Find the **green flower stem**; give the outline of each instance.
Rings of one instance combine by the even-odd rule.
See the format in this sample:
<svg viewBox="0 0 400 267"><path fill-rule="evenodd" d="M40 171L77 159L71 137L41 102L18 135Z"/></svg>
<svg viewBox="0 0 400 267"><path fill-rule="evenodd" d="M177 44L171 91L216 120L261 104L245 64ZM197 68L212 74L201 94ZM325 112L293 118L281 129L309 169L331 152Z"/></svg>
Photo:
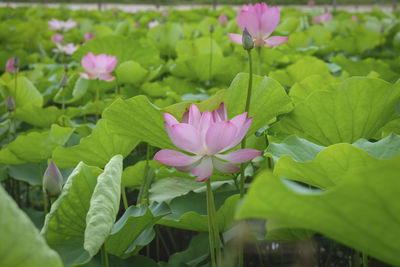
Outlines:
<svg viewBox="0 0 400 267"><path fill-rule="evenodd" d="M249 112L251 96L252 86L252 74L253 76L252 63L251 50L246 50L248 51L249 65L249 77L248 90L247 97L246 101L245 112ZM245 180L244 169L244 165L242 162L241 167L240 186L240 197L242 198L244 195L244 188ZM246 146L246 137L244 137L241 144L241 148L244 149Z"/></svg>
<svg viewBox="0 0 400 267"><path fill-rule="evenodd" d="M213 49L213 45L212 32L210 32L210 56L209 71L209 80L211 84L212 74L212 65Z"/></svg>
<svg viewBox="0 0 400 267"><path fill-rule="evenodd" d="M210 251L211 257L212 267L216 267L215 254L214 239L214 235L212 219L210 203L209 182L209 180L208 179L206 183L207 185L207 191L206 195L208 219L209 237L209 241Z"/></svg>
<svg viewBox="0 0 400 267"><path fill-rule="evenodd" d="M96 82L96 96L95 98L96 112L95 116L96 122L98 121L100 109L99 104L100 98L99 87L100 83L98 79Z"/></svg>
<svg viewBox="0 0 400 267"><path fill-rule="evenodd" d="M210 247L212 259L213 260L214 259L213 263L215 264L215 260L216 259L216 266L220 267L222 266L221 259L221 252L220 243L221 245L219 234L219 229L215 207L214 199L210 181L210 179L209 178L206 182L207 190L207 203L208 219L210 235L211 240L210 243ZM215 259L213 256L213 250L215 249Z"/></svg>
<svg viewBox="0 0 400 267"><path fill-rule="evenodd" d="M124 209L127 210L129 206L128 205L126 194L125 190L125 186L123 184L121 187L121 193L124 206Z"/></svg>
<svg viewBox="0 0 400 267"><path fill-rule="evenodd" d="M368 256L364 251L362 255L363 255L363 267L368 267Z"/></svg>
<svg viewBox="0 0 400 267"><path fill-rule="evenodd" d="M261 47L258 47L256 48L258 57L257 66L257 74L260 75L261 75Z"/></svg>
<svg viewBox="0 0 400 267"><path fill-rule="evenodd" d="M102 267L109 267L108 257L105 244L104 242L101 248L101 259Z"/></svg>
<svg viewBox="0 0 400 267"><path fill-rule="evenodd" d="M151 151L151 147L148 143L147 145L146 154L146 162L143 179L142 182L137 200L137 203L146 204L146 206L148 205L149 201L149 189L152 178L152 173L150 170L149 163Z"/></svg>

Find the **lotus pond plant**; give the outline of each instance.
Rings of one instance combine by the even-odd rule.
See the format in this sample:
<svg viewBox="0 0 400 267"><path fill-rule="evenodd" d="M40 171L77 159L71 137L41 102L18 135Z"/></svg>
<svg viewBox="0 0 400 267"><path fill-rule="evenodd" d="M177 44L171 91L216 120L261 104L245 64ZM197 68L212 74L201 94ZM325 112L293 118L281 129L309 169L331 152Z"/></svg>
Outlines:
<svg viewBox="0 0 400 267"><path fill-rule="evenodd" d="M238 10L228 6L213 10L207 8L188 10L168 9L168 13L152 10L127 12L126 8L97 11L71 10L65 5L57 9L44 6L16 8L0 7L1 34L8 37L0 45L0 201L0 266L49 266L53 267L94 266L129 266L164 267L187 266L238 267L283 265L298 266L400 266L399 218L400 126L399 112L400 90L400 40L399 27L400 13L376 10L354 13L336 9L330 22L312 24L313 16L323 14L320 7L306 7L307 0L302 8L278 8L266 3L247 4ZM161 26L147 27L149 22L159 22ZM253 75L252 60L259 62Z"/></svg>

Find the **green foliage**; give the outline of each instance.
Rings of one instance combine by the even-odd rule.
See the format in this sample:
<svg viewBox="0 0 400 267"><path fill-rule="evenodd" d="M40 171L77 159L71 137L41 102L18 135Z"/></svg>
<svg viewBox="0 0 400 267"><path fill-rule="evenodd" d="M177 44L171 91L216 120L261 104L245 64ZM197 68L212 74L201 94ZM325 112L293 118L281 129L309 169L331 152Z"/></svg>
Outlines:
<svg viewBox="0 0 400 267"><path fill-rule="evenodd" d="M395 201L399 184L398 174L400 158L397 157L391 160L377 162L369 166L361 165L355 166L348 172L340 174L337 179L341 181L337 186L326 192L310 190L301 186L281 180L267 171L260 174L252 185L244 203L241 207L238 216L240 218L272 218L277 220L286 228L301 228L315 231L386 262L393 264L399 264L398 253L400 244L396 240L398 229L398 216L400 209L399 203ZM323 180L323 175L318 176Z"/></svg>
<svg viewBox="0 0 400 267"><path fill-rule="evenodd" d="M0 251L3 256L1 257L0 262L2 266L28 266L36 267L50 265L55 267L62 266L60 258L56 252L49 248L44 239L40 235L36 228L27 216L17 205L2 187L0 185L0 211L3 215L0 224L0 231L3 241L0 246Z"/></svg>
<svg viewBox="0 0 400 267"><path fill-rule="evenodd" d="M110 233L113 226L118 209L120 200L120 185L122 169L122 156L118 155L113 157L105 168L103 174L101 169L80 163L74 170L68 179L59 198L53 204L50 212L46 217L45 224L42 230L42 234L45 238L50 247L59 252L65 266L69 266L86 263L95 255Z"/></svg>

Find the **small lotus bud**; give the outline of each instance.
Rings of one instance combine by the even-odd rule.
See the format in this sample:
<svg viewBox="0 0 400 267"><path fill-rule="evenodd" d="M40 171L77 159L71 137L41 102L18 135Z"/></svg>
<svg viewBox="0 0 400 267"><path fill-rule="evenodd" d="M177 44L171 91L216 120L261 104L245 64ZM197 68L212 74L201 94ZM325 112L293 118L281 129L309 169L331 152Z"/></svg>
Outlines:
<svg viewBox="0 0 400 267"><path fill-rule="evenodd" d="M214 24L211 24L210 27L209 31L211 32L209 33L213 33L214 31Z"/></svg>
<svg viewBox="0 0 400 267"><path fill-rule="evenodd" d="M228 22L228 20L227 16L223 13L219 16L218 21L218 23L223 26L227 24Z"/></svg>
<svg viewBox="0 0 400 267"><path fill-rule="evenodd" d="M7 110L7 111L11 112L15 110L15 104L14 100L12 96L8 96L6 104Z"/></svg>
<svg viewBox="0 0 400 267"><path fill-rule="evenodd" d="M63 88L67 87L68 82L68 78L66 74L64 74L62 79L61 82L60 86Z"/></svg>
<svg viewBox="0 0 400 267"><path fill-rule="evenodd" d="M254 42L252 37L249 32L248 32L246 28L245 28L243 32L242 39L242 43L245 50L251 50L254 46Z"/></svg>
<svg viewBox="0 0 400 267"><path fill-rule="evenodd" d="M14 74L19 71L18 70L19 62L18 57L13 57L9 59L6 64L6 71L11 74ZM18 61L17 63L15 62Z"/></svg>
<svg viewBox="0 0 400 267"><path fill-rule="evenodd" d="M64 71L67 72L68 72L69 67L67 63L65 63L64 66Z"/></svg>
<svg viewBox="0 0 400 267"><path fill-rule="evenodd" d="M46 170L43 177L43 189L46 193L48 196L53 197L58 196L61 192L62 188L63 178L61 173L58 168L53 161L51 161Z"/></svg>

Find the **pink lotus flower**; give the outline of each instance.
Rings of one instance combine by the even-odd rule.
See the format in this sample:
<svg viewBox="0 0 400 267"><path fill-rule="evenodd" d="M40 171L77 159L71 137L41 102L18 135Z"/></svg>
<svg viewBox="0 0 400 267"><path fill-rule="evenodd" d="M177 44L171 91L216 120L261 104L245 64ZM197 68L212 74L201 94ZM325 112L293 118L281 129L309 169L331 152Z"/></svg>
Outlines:
<svg viewBox="0 0 400 267"><path fill-rule="evenodd" d="M228 22L227 16L223 13L218 17L218 23L223 26L227 24Z"/></svg>
<svg viewBox="0 0 400 267"><path fill-rule="evenodd" d="M16 63L17 57L13 57L9 59L6 63L6 72L10 73L11 74L16 74L14 73L18 72L18 68Z"/></svg>
<svg viewBox="0 0 400 267"><path fill-rule="evenodd" d="M77 26L77 23L70 18L71 19L69 19L65 22L64 23L64 31L67 31L76 26Z"/></svg>
<svg viewBox="0 0 400 267"><path fill-rule="evenodd" d="M86 79L98 79L106 81L112 81L115 77L110 74L114 69L117 63L117 58L114 56L108 56L105 54L94 55L93 53L89 52L86 56L82 57L82 61L81 62L83 67L87 73L79 73L80 76Z"/></svg>
<svg viewBox="0 0 400 267"><path fill-rule="evenodd" d="M247 118L247 112L237 116L228 121L226 109L223 102L218 109L211 112L205 110L202 114L194 103L191 106L189 112L185 113L180 124L171 114L164 113L166 131L174 145L181 150L194 154L190 156L174 150L164 149L157 152L154 159L166 165L172 166L181 171L190 172L197 176L196 181L201 182L209 179L213 172L214 167L218 170L224 173L234 173L241 169L234 163L242 163L250 160L259 155L261 151L250 149L242 149L225 154L222 153L237 146L245 136L252 122L252 118Z"/></svg>
<svg viewBox="0 0 400 267"><path fill-rule="evenodd" d="M61 44L63 41L63 35L62 35L58 33L54 35L53 35L51 39L51 40L57 44Z"/></svg>
<svg viewBox="0 0 400 267"><path fill-rule="evenodd" d="M56 20L58 19L53 18L48 22L49 24L49 29L54 30L63 31L67 31L77 25L77 23L71 19L71 18L66 21Z"/></svg>
<svg viewBox="0 0 400 267"><path fill-rule="evenodd" d="M239 27L242 31L246 28L254 40L254 46L259 47L264 46L268 48L272 48L285 43L289 40L289 37L277 36L269 37L279 24L280 17L280 13L278 7L274 6L269 8L266 3L256 3L255 5L249 4L248 6L244 5L241 10L237 18L237 22ZM238 34L231 34L227 34L231 40L236 43L242 44L242 35Z"/></svg>
<svg viewBox="0 0 400 267"><path fill-rule="evenodd" d="M316 3L312 0L311 0L306 4L309 6L314 6L315 4Z"/></svg>
<svg viewBox="0 0 400 267"><path fill-rule="evenodd" d="M67 55L71 55L79 48L72 43L69 43L64 46L58 43L56 43L57 48L53 49L52 51L56 53L63 53Z"/></svg>
<svg viewBox="0 0 400 267"><path fill-rule="evenodd" d="M151 21L153 22L149 22L148 25L147 25L149 29L153 28L159 25L159 22L157 21Z"/></svg>
<svg viewBox="0 0 400 267"><path fill-rule="evenodd" d="M326 13L325 13L319 16L314 16L313 19L313 24L323 23L332 19L333 18L331 14L328 12Z"/></svg>
<svg viewBox="0 0 400 267"><path fill-rule="evenodd" d="M139 22L135 22L135 27L136 29L140 28L140 26Z"/></svg>

